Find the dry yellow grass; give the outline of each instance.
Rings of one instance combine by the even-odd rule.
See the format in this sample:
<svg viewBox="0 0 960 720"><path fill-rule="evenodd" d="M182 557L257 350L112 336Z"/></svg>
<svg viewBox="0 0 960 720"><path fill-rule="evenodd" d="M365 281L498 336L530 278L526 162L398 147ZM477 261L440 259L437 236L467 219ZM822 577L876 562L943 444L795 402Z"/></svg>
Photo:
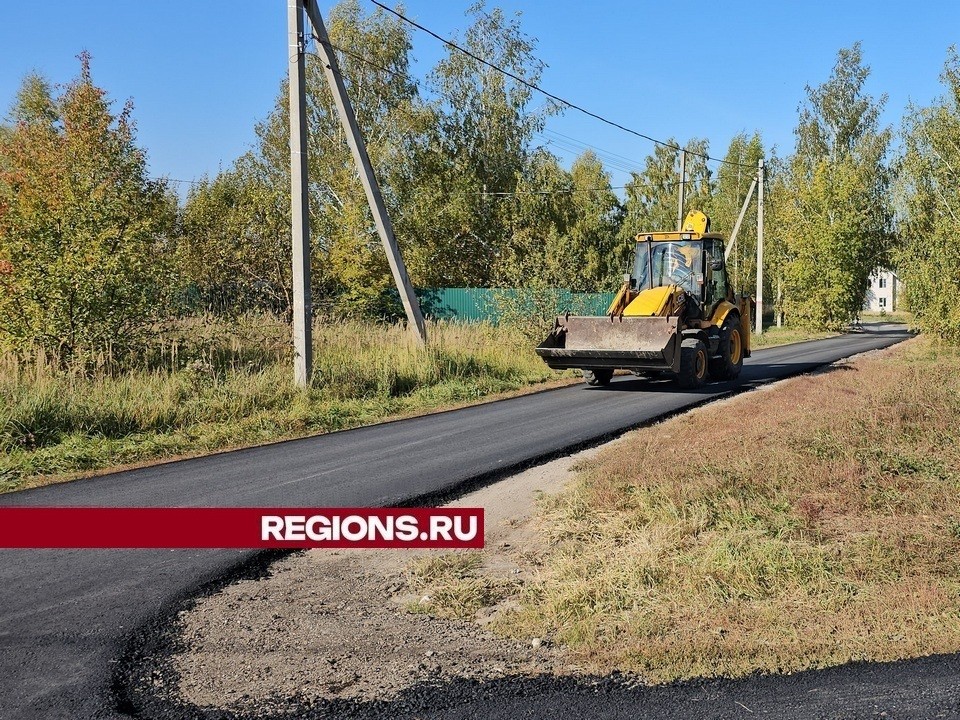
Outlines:
<svg viewBox="0 0 960 720"><path fill-rule="evenodd" d="M245 316L232 321L211 317L186 319L161 332L140 357L120 361L103 353L66 367L41 353L30 355L0 354L0 492L69 480L103 471L315 434L505 397L576 381L571 370L561 375L547 368L535 353L531 341L516 329L483 324L429 323L429 345L418 348L402 326L318 319L314 325L315 364L311 387L303 392L292 387L289 326L271 316Z"/></svg>
<svg viewBox="0 0 960 720"><path fill-rule="evenodd" d="M790 380L771 390L740 396L629 434L590 462L573 485L544 505L542 519L552 544L537 577L521 591L519 609L502 617L500 629L520 637L545 636L570 646L591 669L636 671L655 682L691 677L793 671L859 660L888 660L960 650L960 351L919 339L822 374Z"/></svg>
<svg viewBox="0 0 960 720"><path fill-rule="evenodd" d="M517 331L480 324L430 323L430 343L425 347L416 346L402 327L343 321L314 323L315 365L310 387L301 391L292 385L288 326L272 317L245 317L233 322L210 318L185 320L163 335L140 357L121 367L103 357L65 367L45 356L0 355L0 492L58 481L101 470L342 429L516 393L556 381L558 376L544 365Z"/></svg>

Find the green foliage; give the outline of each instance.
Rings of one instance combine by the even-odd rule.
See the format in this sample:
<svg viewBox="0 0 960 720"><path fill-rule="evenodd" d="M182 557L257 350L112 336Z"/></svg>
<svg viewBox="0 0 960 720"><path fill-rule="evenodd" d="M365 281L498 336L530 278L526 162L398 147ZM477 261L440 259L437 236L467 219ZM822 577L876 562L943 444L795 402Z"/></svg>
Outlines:
<svg viewBox="0 0 960 720"><path fill-rule="evenodd" d="M144 153L136 145L131 102L115 115L104 91L93 83L87 55L81 55L81 73L58 96L40 76L27 76L10 113L15 125L0 137L0 347L20 349L36 346L65 358L109 347L119 354L138 343L163 308L159 301L170 278L164 259L175 207L163 183L148 178Z"/></svg>
<svg viewBox="0 0 960 720"><path fill-rule="evenodd" d="M329 31L343 74L413 282L420 287L467 286L524 286L531 282L583 291L608 289L622 269L616 251L621 209L602 164L592 152L579 157L569 172L544 150L531 151L532 139L550 108L532 110L530 88L454 50L439 62L430 77L432 100L427 104L408 78L411 45L407 27L381 9L365 16L355 0L345 0L330 13ZM288 105L284 87L270 116L256 127L258 144L228 171L192 191L183 214L179 259L207 309L219 312L252 305L290 311ZM310 58L307 73L314 305L341 316L391 318L400 312L390 273L319 63ZM536 41L522 33L519 19L476 3L468 12L472 20L461 42L470 51L532 83L538 82L543 66L534 56Z"/></svg>
<svg viewBox="0 0 960 720"><path fill-rule="evenodd" d="M563 266L563 271L555 274L557 285L581 291L606 291L618 286L623 267L619 262L619 244L618 234L622 221L622 206L611 188L609 175L593 152L587 151L575 160L571 169L573 189L570 199L572 206L571 219L566 229L567 238L564 244L569 262Z"/></svg>
<svg viewBox="0 0 960 720"><path fill-rule="evenodd" d="M291 273L288 199L251 175L245 163L238 163L234 169L221 173L213 180L205 179L191 189L181 215L181 232L176 259L184 279L198 291L200 303L204 311L230 315L253 309L266 309L283 312L290 308ZM184 309L197 310L196 303L192 303Z"/></svg>
<svg viewBox="0 0 960 720"><path fill-rule="evenodd" d="M960 343L960 255L956 236L960 218L960 189L955 171L960 164L960 61L955 48L951 48L941 77L948 93L928 108L911 108L904 122L903 135L905 151L899 170L899 193L904 217L903 242L895 256L895 264L905 285L908 305L922 328L954 343Z"/></svg>
<svg viewBox="0 0 960 720"><path fill-rule="evenodd" d="M435 121L428 129L416 161L419 186L413 191L412 204L419 212L408 217L407 228L413 240L408 264L415 282L430 286L487 286L498 280L497 255L516 225L527 222L509 196L518 190L529 167L529 149L533 133L541 129L548 109L531 110L531 89L452 48L431 73L431 84L437 99L431 107ZM470 52L531 83L538 83L544 66L534 55L536 40L522 33L518 16L508 17L499 8L488 11L478 2L467 11L474 19L460 43ZM543 217L529 221L542 227Z"/></svg>
<svg viewBox="0 0 960 720"><path fill-rule="evenodd" d="M849 48L840 51L830 79L818 88L807 88L807 99L796 130L797 148L793 156L773 169L767 225L771 239L769 264L781 294L776 303L789 323L814 328L838 328L848 324L860 311L871 271L887 262L887 251L894 233L889 195L890 172L886 161L892 131L878 126L878 116L887 98L876 101L862 90L870 69L863 65L859 43Z"/></svg>
<svg viewBox="0 0 960 720"><path fill-rule="evenodd" d="M593 152L587 151L577 158L569 172L564 170L553 155L541 149L533 154L515 192L500 202L513 204L513 227L508 241L503 244L494 271L499 285L515 287L561 287L580 292L608 291L617 284L616 276L622 271L617 262L621 206L611 187L609 175Z"/></svg>
<svg viewBox="0 0 960 720"><path fill-rule="evenodd" d="M231 301L249 309L249 301L289 314L291 305L289 134L288 91L284 81L271 114L256 126L257 144L229 170L189 195L179 253L186 262L191 280L200 287L207 307L215 309ZM313 293L315 306L363 316L389 315L394 304L387 293L393 284L385 256L319 60L311 52L306 63L307 110ZM407 26L381 9L364 16L356 0L347 0L334 7L328 18L328 29L357 119L401 244L405 245L406 211L416 205L408 198L415 183L413 162L431 115L407 76L411 44ZM202 265L208 257L214 259L215 273L206 274Z"/></svg>
<svg viewBox="0 0 960 720"><path fill-rule="evenodd" d="M724 159L730 164L719 164L713 193L710 200L708 214L711 219L711 230L730 236L752 181L756 176L758 161L765 156L762 141L759 132L750 137L742 133L732 139ZM756 214L757 202L756 191L745 215L729 258L728 269L733 285L737 292L756 295L756 273L757 229Z"/></svg>
<svg viewBox="0 0 960 720"><path fill-rule="evenodd" d="M625 215L621 231L621 239L626 252L632 251L632 241L638 233L646 231L663 231L675 229L677 225L680 173L680 152L672 148L680 144L673 138L669 138L666 145L656 145L652 154L647 156L643 172L634 174L626 189ZM685 211L709 209L712 187L711 172L702 156L709 152L708 141L701 139L692 139L682 147L688 150L686 157Z"/></svg>

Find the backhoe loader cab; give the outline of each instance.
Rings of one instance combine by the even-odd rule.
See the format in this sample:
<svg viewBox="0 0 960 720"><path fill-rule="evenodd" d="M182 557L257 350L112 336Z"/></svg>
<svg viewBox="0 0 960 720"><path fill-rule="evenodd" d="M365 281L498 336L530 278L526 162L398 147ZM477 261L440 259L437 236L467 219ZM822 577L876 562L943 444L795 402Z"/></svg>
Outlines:
<svg viewBox="0 0 960 720"><path fill-rule="evenodd" d="M724 237L709 231L709 220L702 212L690 212L680 232L655 232L638 234L631 269L605 316L591 317L565 315L557 318L553 330L536 351L552 369L580 368L589 385L608 385L615 369L626 369L640 374L656 371L672 372L681 387L690 388L703 384L707 379L728 380L738 377L744 358L750 355L750 314L753 303L749 297L737 298L728 280L724 260Z"/></svg>

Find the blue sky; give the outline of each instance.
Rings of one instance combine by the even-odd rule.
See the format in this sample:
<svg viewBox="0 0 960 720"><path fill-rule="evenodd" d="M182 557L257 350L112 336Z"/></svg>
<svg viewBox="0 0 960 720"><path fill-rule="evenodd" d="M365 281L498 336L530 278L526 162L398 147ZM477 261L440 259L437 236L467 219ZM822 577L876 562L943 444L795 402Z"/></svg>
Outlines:
<svg viewBox="0 0 960 720"><path fill-rule="evenodd" d="M495 3L508 12L521 12L525 33L538 39L538 55L548 66L540 83L550 91L620 123L660 139L707 137L713 155L722 155L733 134L760 131L767 146L776 145L781 156L792 151L797 112L807 84L816 85L828 78L838 49L861 40L866 63L873 68L867 90L875 96L890 95L883 121L897 127L907 102L926 104L942 92L938 77L960 21L960 2L725 2L692 0L682 3L637 1L501 0ZM77 53L85 49L93 55L93 77L119 104L132 97L140 144L147 149L152 174L188 181L227 167L254 142L253 125L272 109L286 66L286 0L136 2L47 0L43 3L7 0L0 14L0 103L5 115L26 72L38 71L54 83L67 82L78 73ZM548 130L540 139L568 163L588 144L607 152L615 186L653 150L651 144L572 111L548 121ZM466 28L468 0L405 0L405 13L443 36L452 36ZM425 74L445 50L435 39L414 30L416 73ZM358 0L366 12L374 10L369 0ZM324 14L335 3L320 0Z"/></svg>

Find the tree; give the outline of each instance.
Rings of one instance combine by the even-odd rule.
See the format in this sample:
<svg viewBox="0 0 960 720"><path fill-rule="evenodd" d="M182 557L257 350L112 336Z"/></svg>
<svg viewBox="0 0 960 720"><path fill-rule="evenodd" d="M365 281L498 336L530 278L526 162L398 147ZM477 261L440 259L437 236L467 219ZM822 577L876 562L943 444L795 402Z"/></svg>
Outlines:
<svg viewBox="0 0 960 720"><path fill-rule="evenodd" d="M800 110L795 154L787 160L772 182L770 195L770 264L783 293L777 304L789 322L803 326L837 328L844 326L860 312L871 272L885 262L892 235L893 218L888 193L890 178L887 156L891 135L890 128L880 128L878 118L887 97L875 101L863 91L870 69L863 65L859 43L840 51L830 79L818 88L807 88L807 100Z"/></svg>
<svg viewBox="0 0 960 720"><path fill-rule="evenodd" d="M905 151L899 170L899 194L903 219L903 243L894 254L895 264L905 285L907 303L922 328L954 343L960 343L960 261L956 233L960 220L960 187L957 183L957 171L960 166L960 59L955 48L950 48L941 79L948 93L928 107L911 107L905 119L902 134Z"/></svg>
<svg viewBox="0 0 960 720"><path fill-rule="evenodd" d="M729 238L752 182L756 178L758 161L765 156L761 138L757 132L751 138L742 133L732 139L725 157L726 162L718 166L714 192L709 204L708 214L711 219L711 230L723 233ZM756 190L754 196L745 216L729 258L728 269L733 285L737 292L756 294Z"/></svg>
<svg viewBox="0 0 960 720"><path fill-rule="evenodd" d="M496 285L509 288L526 287L536 284L541 287L557 286L556 270L562 263L556 256L556 251L563 248L567 229L571 221L571 197L574 188L572 175L562 168L558 160L552 153L540 148L532 153L526 168L517 180L514 192L488 196L486 201L512 205L509 210L498 210L502 215L514 219L510 231L499 249L492 273Z"/></svg>
<svg viewBox="0 0 960 720"><path fill-rule="evenodd" d="M567 261L556 274L558 286L578 291L608 291L616 287L625 268L618 261L620 255L618 235L621 223L622 208L611 187L610 176L594 153L589 150L578 157L571 167L572 191L570 195L571 216L565 232L564 248Z"/></svg>
<svg viewBox="0 0 960 720"><path fill-rule="evenodd" d="M516 204L497 199L514 192L528 165L530 143L533 133L541 128L549 106L531 110L532 92L530 88L452 47L430 76L437 99L432 108L436 122L432 125L416 164L422 182L413 198L414 205L423 208L413 235L418 241L410 262L411 272L428 284L484 286L493 282L504 239L510 236ZM536 40L523 34L518 15L509 19L499 8L487 12L482 3L476 3L467 11L475 18L461 43L469 52L528 82L537 84L544 66L534 55Z"/></svg>
<svg viewBox="0 0 960 720"><path fill-rule="evenodd" d="M291 306L291 248L289 234L289 193L284 195L252 174L253 170L240 160L233 169L221 173L213 180L205 179L191 189L181 215L177 262L184 279L196 289L205 310L220 314L234 314L256 308L288 313Z"/></svg>
<svg viewBox="0 0 960 720"><path fill-rule="evenodd" d="M512 225L508 242L503 245L493 272L498 284L507 287L526 287L532 284L581 292L605 291L614 286L614 278L623 270L614 262L621 211L619 202L611 187L609 175L593 152L587 151L577 158L569 172L560 167L557 157L540 148L531 155L529 165L517 182L516 191L497 198L512 205Z"/></svg>
<svg viewBox="0 0 960 720"><path fill-rule="evenodd" d="M214 237L225 249L220 280L231 293L267 299L278 311L291 312L289 128L287 81L282 83L273 112L255 127L257 139L253 149L235 162L230 170L188 197L180 257L204 258ZM391 296L392 277L320 63L313 54L307 56L306 71L311 250L314 306L346 314L382 316L400 308ZM408 74L411 43L407 26L381 9L364 16L356 0L344 0L329 13L328 31L348 91L402 249L409 250L407 214L416 206L409 197L416 182L414 163L416 144L422 141L429 114ZM213 228L218 214L229 221Z"/></svg>
<svg viewBox="0 0 960 720"><path fill-rule="evenodd" d="M632 251L632 242L636 234L645 231L663 231L676 229L681 176L680 171L680 152L675 149L679 144L671 137L666 144L656 144L652 155L647 156L642 173L634 173L626 188L625 216L621 234L622 244ZM692 210L708 210L712 191L711 171L707 168L705 157L710 150L706 139L692 139L683 147L688 151L686 157L685 212Z"/></svg>
<svg viewBox="0 0 960 720"><path fill-rule="evenodd" d="M110 349L118 353L135 346L162 311L161 296L170 283L164 259L175 207L164 183L148 178L144 151L136 145L131 101L116 115L104 90L93 84L88 54L80 55L81 73L58 95L40 75L25 78L11 111L12 126L0 135L0 291L0 345L18 350L36 346L67 361L83 353Z"/></svg>

